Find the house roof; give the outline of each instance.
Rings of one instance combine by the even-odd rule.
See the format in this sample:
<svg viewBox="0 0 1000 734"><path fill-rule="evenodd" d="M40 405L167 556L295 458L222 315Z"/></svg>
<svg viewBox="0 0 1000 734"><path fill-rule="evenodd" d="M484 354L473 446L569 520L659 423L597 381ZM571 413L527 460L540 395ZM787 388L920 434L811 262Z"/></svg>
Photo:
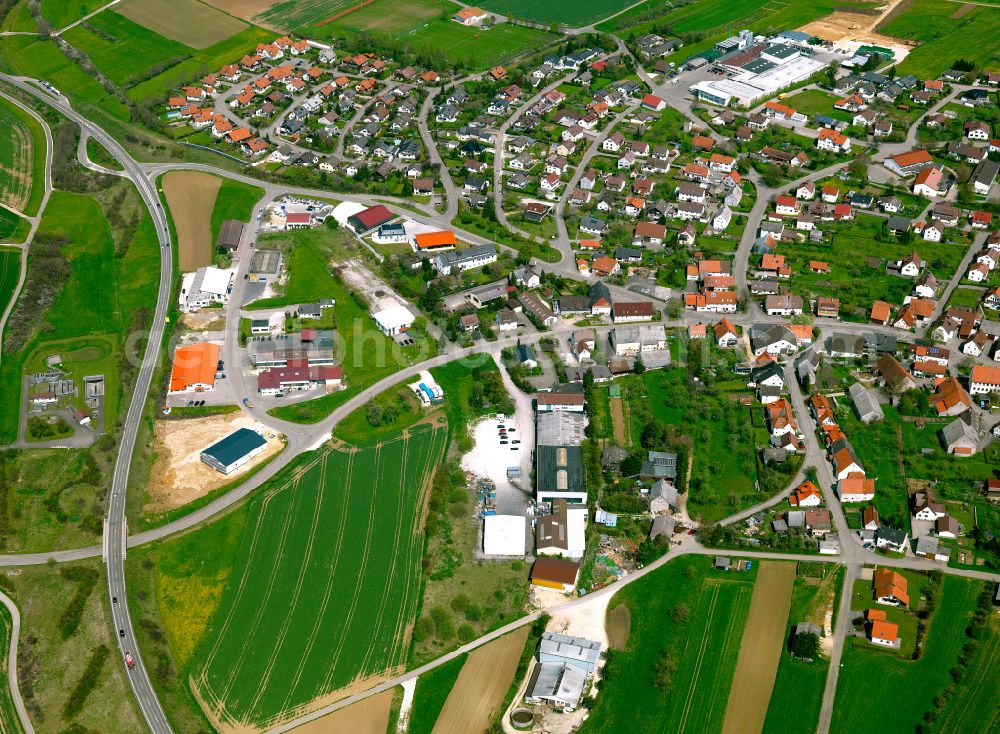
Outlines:
<svg viewBox="0 0 1000 734"><path fill-rule="evenodd" d="M176 349L171 375L170 391L183 391L194 385L206 384L210 386L214 384L220 350L219 345L208 342L203 342Z"/></svg>
<svg viewBox="0 0 1000 734"><path fill-rule="evenodd" d="M878 567L873 574L873 587L876 598L892 596L898 599L908 606L910 600L907 591L908 583L905 577L889 568L885 567Z"/></svg>
<svg viewBox="0 0 1000 734"><path fill-rule="evenodd" d="M531 574L532 580L550 581L568 585L575 584L580 566L579 562L556 558L541 556L536 558Z"/></svg>

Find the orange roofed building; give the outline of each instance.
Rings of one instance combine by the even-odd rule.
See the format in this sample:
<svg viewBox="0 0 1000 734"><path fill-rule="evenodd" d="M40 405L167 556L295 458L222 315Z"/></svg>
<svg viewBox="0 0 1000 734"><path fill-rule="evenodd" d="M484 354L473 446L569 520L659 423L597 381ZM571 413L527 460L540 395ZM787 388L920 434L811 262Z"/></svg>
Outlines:
<svg viewBox="0 0 1000 734"><path fill-rule="evenodd" d="M202 342L192 345L178 348L175 353L170 382L170 393L176 393L200 392L213 389L217 370L220 348L217 344Z"/></svg>
<svg viewBox="0 0 1000 734"><path fill-rule="evenodd" d="M450 249L455 247L457 243L454 232L445 230L418 234L414 237L418 251L428 251Z"/></svg>

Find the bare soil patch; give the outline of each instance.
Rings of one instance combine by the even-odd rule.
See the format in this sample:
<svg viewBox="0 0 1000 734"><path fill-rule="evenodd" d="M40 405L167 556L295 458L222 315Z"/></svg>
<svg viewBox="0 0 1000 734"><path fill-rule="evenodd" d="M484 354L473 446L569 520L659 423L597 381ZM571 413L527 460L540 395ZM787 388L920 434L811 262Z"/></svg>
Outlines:
<svg viewBox="0 0 1000 734"><path fill-rule="evenodd" d="M515 631L471 652L461 670L432 730L432 734L480 734L486 731L511 684L528 635L528 628L524 626Z"/></svg>
<svg viewBox="0 0 1000 734"><path fill-rule="evenodd" d="M181 272L191 272L212 263L211 218L221 179L215 176L198 172L184 171L174 171L166 174L162 179L162 186L173 219L178 241L178 267Z"/></svg>
<svg viewBox="0 0 1000 734"><path fill-rule="evenodd" d="M631 615L630 608L624 604L620 604L612 610L608 616L607 625L607 634L609 645L612 649L620 650L624 650L629 639L631 623Z"/></svg>
<svg viewBox="0 0 1000 734"><path fill-rule="evenodd" d="M146 512L159 513L180 507L242 476L283 449L281 437L241 411L233 414L183 419L157 420L154 429L154 460L148 488L149 501L144 508ZM268 443L264 452L233 473L224 475L200 462L200 452L217 440L242 427L260 430Z"/></svg>
<svg viewBox="0 0 1000 734"><path fill-rule="evenodd" d="M960 6L950 17L952 19L958 19L962 17L973 10L974 6L975 5L967 3Z"/></svg>
<svg viewBox="0 0 1000 734"><path fill-rule="evenodd" d="M761 565L752 595L748 619L742 642L725 715L723 734L761 733L771 697L783 644L795 575L795 565L788 563L763 561Z"/></svg>
<svg viewBox="0 0 1000 734"><path fill-rule="evenodd" d="M247 27L246 23L197 0L124 0L114 7L115 11L136 23L160 35L195 49L203 49L229 38Z"/></svg>
<svg viewBox="0 0 1000 734"><path fill-rule="evenodd" d="M890 0L876 13L870 14L839 10L799 28L799 30L831 42L846 41L860 41L884 46L898 45L901 40L878 34L876 29L896 8L903 0Z"/></svg>
<svg viewBox="0 0 1000 734"><path fill-rule="evenodd" d="M354 734L386 734L394 690L390 689L315 720L293 730L293 734L328 734L340 732Z"/></svg>
<svg viewBox="0 0 1000 734"><path fill-rule="evenodd" d="M225 319L219 316L217 311L208 308L208 310L193 312L186 312L182 314L180 318L183 326L190 331L222 331L225 327Z"/></svg>
<svg viewBox="0 0 1000 734"><path fill-rule="evenodd" d="M623 403L622 398L609 398L609 406L613 427L613 431L616 444L620 447L626 448L631 445L626 443L625 421Z"/></svg>

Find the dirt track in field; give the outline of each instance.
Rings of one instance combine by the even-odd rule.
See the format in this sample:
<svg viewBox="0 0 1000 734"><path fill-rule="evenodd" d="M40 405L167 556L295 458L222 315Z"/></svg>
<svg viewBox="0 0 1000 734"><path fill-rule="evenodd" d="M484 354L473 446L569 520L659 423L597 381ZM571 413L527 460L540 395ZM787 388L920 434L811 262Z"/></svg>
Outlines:
<svg viewBox="0 0 1000 734"><path fill-rule="evenodd" d="M630 633L631 623L631 612L629 607L624 604L620 604L609 613L607 621L607 634L610 648L618 650L624 650L627 644Z"/></svg>
<svg viewBox="0 0 1000 734"><path fill-rule="evenodd" d="M782 649L791 600L792 589L795 577L795 565L790 563L762 561L754 588L749 613L726 710L722 733L727 734L759 734L762 730L773 688Z"/></svg>
<svg viewBox="0 0 1000 734"><path fill-rule="evenodd" d="M471 652L461 670L432 730L432 734L481 734L485 732L511 684L527 638L528 627L522 628Z"/></svg>
<svg viewBox="0 0 1000 734"><path fill-rule="evenodd" d="M291 730L293 734L386 734L394 690L390 689Z"/></svg>
<svg viewBox="0 0 1000 734"><path fill-rule="evenodd" d="M174 171L166 174L162 179L162 186L174 224L178 242L178 267L181 272L191 272L212 263L211 218L221 179L204 173L185 171Z"/></svg>

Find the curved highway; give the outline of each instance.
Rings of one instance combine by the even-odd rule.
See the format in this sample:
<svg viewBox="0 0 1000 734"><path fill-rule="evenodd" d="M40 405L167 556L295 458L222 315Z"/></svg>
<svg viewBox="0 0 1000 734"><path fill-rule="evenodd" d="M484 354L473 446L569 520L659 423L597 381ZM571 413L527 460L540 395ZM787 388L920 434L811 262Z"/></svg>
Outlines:
<svg viewBox="0 0 1000 734"><path fill-rule="evenodd" d="M160 246L160 276L156 307L153 315L146 347L129 402L112 478L112 491L105 523L105 545L107 574L115 636L120 646L119 664L124 665L126 651L130 653L134 663L127 676L143 715L151 731L157 734L167 734L172 731L152 685L137 645L127 600L124 565L127 530L125 517L126 497L130 467L137 434L164 335L165 324L173 277L169 227L154 184L141 168L115 139L74 111L65 98L44 91L29 79L0 75L1 79L40 100L80 126L82 133L96 138L123 167L125 176L132 180L155 225Z"/></svg>

